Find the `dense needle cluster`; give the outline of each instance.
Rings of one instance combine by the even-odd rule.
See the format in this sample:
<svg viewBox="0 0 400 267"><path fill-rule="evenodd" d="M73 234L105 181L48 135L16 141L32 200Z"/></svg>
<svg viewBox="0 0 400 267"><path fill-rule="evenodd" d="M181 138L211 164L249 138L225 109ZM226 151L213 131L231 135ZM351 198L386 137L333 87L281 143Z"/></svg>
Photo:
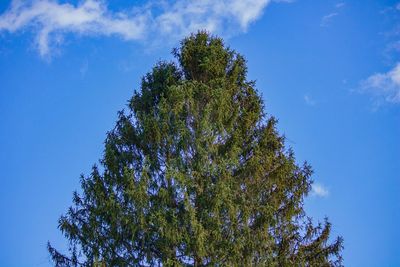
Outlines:
<svg viewBox="0 0 400 267"><path fill-rule="evenodd" d="M160 62L143 78L140 91L135 93L129 103L129 111L121 112L115 127L107 136L104 153L100 167L95 167L89 176L81 178L82 194L74 193L73 205L59 221L59 227L70 243L70 255L63 255L49 244L49 251L56 266L319 266L341 266L342 238L333 240L330 236L331 224L326 221L322 224L314 225L304 212L303 200L310 190L312 170L308 164L298 165L291 150L285 147L284 138L276 131L276 119L265 115L262 99L255 88L254 82L246 79L246 61L241 55L226 47L221 39L211 36L205 32L199 32L183 40L180 47L173 52L177 62Z"/></svg>

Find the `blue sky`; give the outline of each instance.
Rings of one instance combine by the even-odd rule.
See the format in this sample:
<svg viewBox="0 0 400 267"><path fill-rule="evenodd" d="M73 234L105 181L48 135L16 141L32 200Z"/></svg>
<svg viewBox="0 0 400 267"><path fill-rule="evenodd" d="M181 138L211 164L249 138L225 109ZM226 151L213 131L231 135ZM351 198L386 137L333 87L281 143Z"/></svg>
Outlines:
<svg viewBox="0 0 400 267"><path fill-rule="evenodd" d="M400 4L396 1L349 0L345 1L318 0L275 1L257 0L237 1L177 1L171 2L114 0L110 1L87 0L79 1L4 1L0 1L0 180L0 266L51 266L46 249L48 239L57 247L65 248L65 240L57 229L57 220L71 204L73 190L79 189L79 174L89 174L91 166L101 158L106 131L112 129L117 117L117 111L123 109L134 90L139 88L140 79L159 59L172 59L170 52L188 32L204 28L225 38L227 44L244 55L248 60L249 78L255 80L266 104L266 112L279 118L279 131L287 136L287 144L293 148L299 162L307 160L315 169L313 193L306 200L306 211L317 221L328 216L333 225L333 235L342 235L345 241L344 262L346 266L400 266L400 229L400 82Z"/></svg>

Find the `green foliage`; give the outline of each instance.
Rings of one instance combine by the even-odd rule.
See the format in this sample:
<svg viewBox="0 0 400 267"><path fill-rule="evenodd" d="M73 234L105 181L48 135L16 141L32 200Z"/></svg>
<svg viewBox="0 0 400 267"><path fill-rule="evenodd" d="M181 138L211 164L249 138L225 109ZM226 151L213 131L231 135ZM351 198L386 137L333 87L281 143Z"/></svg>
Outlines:
<svg viewBox="0 0 400 267"><path fill-rule="evenodd" d="M342 239L330 240L331 224L327 222L314 226L303 210L303 200L310 190L312 170L308 164L300 166L296 164L293 152L285 147L283 138L276 130L276 120L263 114L263 103L252 82L246 79L246 61L241 55L226 47L221 39L200 32L183 40L179 49L173 51L178 63L160 62L143 78L140 92L136 92L129 103L129 112L120 112L115 128L107 135L101 168L95 167L89 176L81 178L82 194L74 194L73 205L59 221L59 228L70 242L71 256L64 256L49 245L49 251L56 266L212 266L341 266Z"/></svg>

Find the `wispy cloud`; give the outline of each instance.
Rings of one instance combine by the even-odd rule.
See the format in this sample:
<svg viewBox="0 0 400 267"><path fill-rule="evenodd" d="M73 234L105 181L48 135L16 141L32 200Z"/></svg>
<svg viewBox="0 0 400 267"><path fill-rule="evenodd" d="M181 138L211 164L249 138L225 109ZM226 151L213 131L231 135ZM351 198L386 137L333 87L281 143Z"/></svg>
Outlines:
<svg viewBox="0 0 400 267"><path fill-rule="evenodd" d="M383 51L385 65L392 65L392 68L382 72L376 72L360 82L358 92L366 93L372 96L373 104L373 110L377 109L384 104L390 103L393 104L400 104L400 62L398 58L398 54L400 51L400 43L399 39L400 35L400 25L399 21L400 15L400 2L387 6L379 12L382 16L382 19L391 23L385 23L392 26L387 30L380 33L383 36L386 43L385 49Z"/></svg>
<svg viewBox="0 0 400 267"><path fill-rule="evenodd" d="M273 0L273 2L282 3L292 3L296 1L297 0Z"/></svg>
<svg viewBox="0 0 400 267"><path fill-rule="evenodd" d="M382 102L382 100L387 102L400 104L400 62L398 62L395 67L387 72L381 73L376 73L372 75L365 80L361 84L362 90L371 94L375 97L378 102Z"/></svg>
<svg viewBox="0 0 400 267"><path fill-rule="evenodd" d="M321 197L325 197L329 196L329 191L326 187L321 184L317 183L314 183L312 186L312 190L311 194L315 196Z"/></svg>
<svg viewBox="0 0 400 267"><path fill-rule="evenodd" d="M303 100L304 98L305 103L310 106L314 106L316 105L316 101L310 96L308 95L304 95Z"/></svg>
<svg viewBox="0 0 400 267"><path fill-rule="evenodd" d="M384 51L385 60L393 63L393 60L398 58L393 56L400 52L400 43L399 39L400 35L400 2L394 5L389 6L385 8L380 12L383 17L384 21L389 21L392 26L387 30L381 33L385 38L387 43L386 47Z"/></svg>
<svg viewBox="0 0 400 267"><path fill-rule="evenodd" d="M153 18L154 26L161 34L180 38L181 37L199 29L206 29L211 32L224 33L225 30L231 31L235 29L241 31L246 31L250 23L254 21L260 17L264 9L270 2L270 0L243 0L224 1L220 0L214 1L210 0L204 1L186 1L180 0L171 5L167 5L161 14Z"/></svg>
<svg viewBox="0 0 400 267"><path fill-rule="evenodd" d="M129 15L125 13L112 14L107 8L103 1L87 0L76 6L67 3L63 4L48 0L26 1L18 0L14 0L11 4L10 8L0 17L0 30L6 30L12 33L23 29L30 26L37 33L35 42L40 53L43 56L49 53L51 45L59 43L59 36L69 32L85 35L117 35L126 40L136 40L142 38L147 24L147 19L146 15L140 14Z"/></svg>
<svg viewBox="0 0 400 267"><path fill-rule="evenodd" d="M89 63L87 59L85 59L81 65L79 70L82 77L84 77L88 71L89 67Z"/></svg>
<svg viewBox="0 0 400 267"><path fill-rule="evenodd" d="M0 32L5 31L13 33L27 29L33 30L36 34L34 43L41 55L45 56L49 55L53 48L62 43L64 34L71 33L86 36L116 36L129 41L145 41L165 38L175 40L200 29L224 35L230 35L246 31L251 23L258 19L267 5L271 2L280 2L276 0L207 0L203 1L187 0L178 0L172 3L163 1L156 4L150 0L147 4L116 12L109 9L105 0L84 0L75 5L54 0L13 0L10 6L0 17Z"/></svg>
<svg viewBox="0 0 400 267"><path fill-rule="evenodd" d="M333 18L337 16L338 15L340 14L336 12L333 12L329 14L322 17L320 25L321 27L325 27L329 26Z"/></svg>
<svg viewBox="0 0 400 267"><path fill-rule="evenodd" d="M345 6L345 3L344 2L340 2L336 4L335 7L337 8L341 8Z"/></svg>
<svg viewBox="0 0 400 267"><path fill-rule="evenodd" d="M334 10L330 13L326 15L324 15L321 19L320 26L322 27L326 27L330 25L335 17L339 15L339 10L343 8L345 5L345 3L343 2L339 2L334 6Z"/></svg>

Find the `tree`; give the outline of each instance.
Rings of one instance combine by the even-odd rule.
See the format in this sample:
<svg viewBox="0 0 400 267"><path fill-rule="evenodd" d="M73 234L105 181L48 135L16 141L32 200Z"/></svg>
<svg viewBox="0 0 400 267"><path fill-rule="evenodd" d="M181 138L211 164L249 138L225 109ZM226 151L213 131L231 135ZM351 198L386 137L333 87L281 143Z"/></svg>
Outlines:
<svg viewBox="0 0 400 267"><path fill-rule="evenodd" d="M100 167L94 166L90 175L81 179L82 193L74 193L73 205L59 221L59 228L70 243L70 256L63 255L49 244L48 249L56 266L289 266L341 266L342 238L330 239L331 224L327 220L315 226L304 212L303 201L311 187L311 167L306 163L298 165L291 149L286 148L283 137L277 131L275 118L264 113L263 101L255 88L255 83L246 79L246 61L242 56L224 45L223 41L202 31L182 40L180 48L172 50L177 62L160 62L142 80L140 92L134 92L127 112L120 112L115 128L107 135L104 152Z"/></svg>

